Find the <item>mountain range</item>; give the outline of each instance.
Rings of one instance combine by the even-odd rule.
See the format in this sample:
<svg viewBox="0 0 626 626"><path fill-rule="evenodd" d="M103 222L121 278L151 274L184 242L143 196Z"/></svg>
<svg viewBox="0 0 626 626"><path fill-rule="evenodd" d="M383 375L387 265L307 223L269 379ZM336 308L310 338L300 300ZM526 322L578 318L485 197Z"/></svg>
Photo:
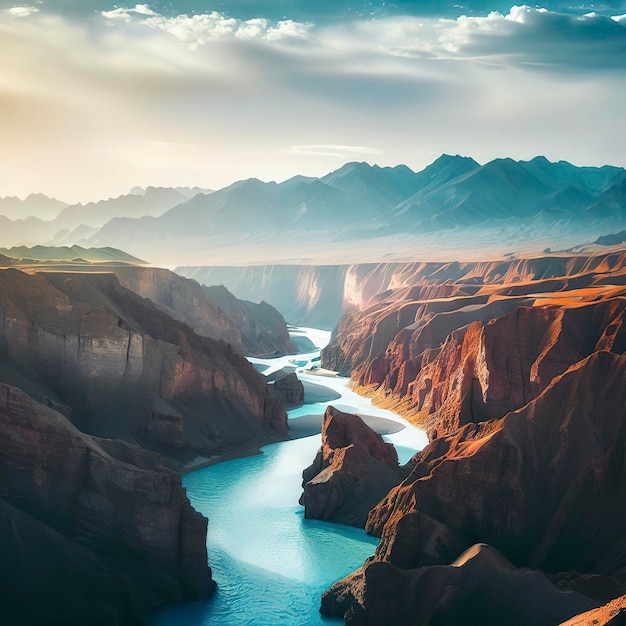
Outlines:
<svg viewBox="0 0 626 626"><path fill-rule="evenodd" d="M49 243L53 245L72 245L78 241L91 237L99 228L116 217L128 217L159 216L176 205L186 202L198 193L209 194L211 190L196 188L183 188L150 187L146 188L133 188L129 193L116 197L88 203L69 204L42 194L31 194L22 200L15 197L0 198L0 226L2 230L2 238L0 244L8 247Z"/></svg>
<svg viewBox="0 0 626 626"><path fill-rule="evenodd" d="M120 247L150 262L183 264L189 260L209 264L275 261L341 262L338 256L359 250L359 261L403 260L414 257L416 246L430 253L471 257L470 244L483 255L486 247L501 254L513 250L539 250L545 242L564 248L580 242L611 234L626 226L626 170L615 166L577 167L565 161L551 162L540 156L526 162L499 158L483 165L468 157L443 155L419 173L404 165L388 167L352 162L321 178L297 176L281 183L246 179L214 192L154 188L103 202L65 207L54 220L46 222L27 220L2 224L5 245L19 244L25 228L32 238L57 245L108 246Z"/></svg>

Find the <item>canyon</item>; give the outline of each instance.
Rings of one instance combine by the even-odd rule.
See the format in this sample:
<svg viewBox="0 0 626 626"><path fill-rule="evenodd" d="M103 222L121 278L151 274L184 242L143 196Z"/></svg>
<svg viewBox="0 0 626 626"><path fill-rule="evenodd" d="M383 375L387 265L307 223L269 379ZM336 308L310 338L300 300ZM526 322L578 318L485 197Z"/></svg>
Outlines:
<svg viewBox="0 0 626 626"><path fill-rule="evenodd" d="M285 322L270 305L241 303L221 288L214 301L198 284L165 270L96 261L57 265L48 261L29 262L4 256L0 273L0 542L9 568L2 568L0 594L8 623L41 624L51 617L64 624L146 624L148 615L164 602L205 598L215 590L206 550L207 519L191 507L178 471L235 448L283 439L288 431L283 403L243 354L280 353L291 348Z"/></svg>
<svg viewBox="0 0 626 626"><path fill-rule="evenodd" d="M68 259L76 248L55 257L4 250L0 275L1 309L0 355L5 441L0 459L0 516L9 552L31 543L47 555L38 567L31 552L6 592L16 612L30 593L26 571L35 570L48 594L31 608L53 606L70 588L51 583L46 563L57 561L83 577L82 599L97 595L101 603L73 603L83 622L96 607L123 623L140 623L157 605L174 600L207 597L214 587L206 553L206 519L193 511L176 472L288 437L286 407L299 406L317 381L306 377L304 386L288 368L264 378L251 363L295 352L301 336L290 337L286 321L335 329L322 354L323 375L350 375L353 389L426 431L430 443L401 467L393 448L342 405L325 409L319 453L303 461L302 517L359 527L380 540L372 557L323 593L320 611L354 624L375 624L392 614L395 623L455 624L463 617L497 625L507 607L515 606L519 624L552 624L620 614L619 598L626 593L624 526L626 367L626 253L619 244L474 261L178 268L187 278L110 251ZM147 494L126 505L135 490ZM155 530L149 520L166 520Z"/></svg>
<svg viewBox="0 0 626 626"><path fill-rule="evenodd" d="M371 397L378 406L393 409L427 432L431 443L411 459L408 476L371 509L364 528L381 539L374 556L362 568L331 587L322 602L323 614L344 616L349 624L373 624L392 613L399 624L420 623L454 624L464 609L467 620L482 614L483 623L497 623L506 607L520 602L529 589L508 581L498 593L489 592L503 571L546 573L533 605L518 612L520 624L557 624L573 617L586 602L599 606L626 592L623 545L625 464L624 423L626 404L626 254L614 254L557 256L455 268L442 279L437 270L423 269L412 286L409 279L370 298L364 308L344 314L322 354L322 366L351 375L355 389ZM487 544L488 558L478 549L480 581L470 592L460 571L469 562L460 554L475 544ZM547 615L548 607L565 606L556 596L564 590L575 590L581 597L559 615ZM416 593L431 584L448 586L456 591L438 604L429 604L436 593Z"/></svg>

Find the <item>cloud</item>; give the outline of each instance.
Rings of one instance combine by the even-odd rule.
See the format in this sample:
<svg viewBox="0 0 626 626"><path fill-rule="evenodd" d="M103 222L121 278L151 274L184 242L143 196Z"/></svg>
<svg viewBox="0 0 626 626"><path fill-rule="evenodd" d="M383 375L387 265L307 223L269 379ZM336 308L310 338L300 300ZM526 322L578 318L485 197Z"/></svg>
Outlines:
<svg viewBox="0 0 626 626"><path fill-rule="evenodd" d="M125 21L130 21L135 16L154 16L158 14L151 9L145 4L136 4L134 8L117 8L113 10L100 12L104 18L116 20L121 19Z"/></svg>
<svg viewBox="0 0 626 626"><path fill-rule="evenodd" d="M102 17L112 20L135 21L143 26L164 31L172 35L193 50L209 41L217 38L234 37L241 39L258 39L270 42L279 42L285 40L305 40L313 24L296 22L291 20L282 20L272 24L269 20L261 18L246 20L236 19L216 11L210 13L189 15L185 14L172 17L157 14L146 5L136 5L134 9L122 8L101 12Z"/></svg>
<svg viewBox="0 0 626 626"><path fill-rule="evenodd" d="M584 164L626 163L622 104L626 99L623 45L626 19L594 15L574 16L516 6L507 12L445 20L409 17L346 21L320 25L262 18L242 20L217 12L195 15L163 16L144 3L78 21L43 11L18 20L9 12L0 12L0 46L5 60L0 88L0 141L11 148L0 152L0 195L45 191L63 197L82 199L114 194L136 185L198 185L215 188L249 175L273 180L296 174L319 175L337 166L337 159L368 159L387 166L403 162L416 169L426 165L434 153L465 153L485 162L497 156L531 158L539 153Z"/></svg>
<svg viewBox="0 0 626 626"><path fill-rule="evenodd" d="M345 159L360 155L365 156L379 155L384 152L376 148L361 146L338 145L330 144L320 145L311 144L292 146L288 149L289 153L298 155L331 157Z"/></svg>
<svg viewBox="0 0 626 626"><path fill-rule="evenodd" d="M16 6L18 7L13 7L6 10L8 14L14 17L27 17L35 13L39 12L38 8L30 6Z"/></svg>
<svg viewBox="0 0 626 626"><path fill-rule="evenodd" d="M581 16L553 12L524 6L513 6L507 15L494 12L485 17L461 17L455 20L440 20L436 28L439 34L438 42L443 49L455 57L490 60L500 63L555 68L570 71L602 69L622 70L626 65L626 24L617 19L593 13Z"/></svg>
<svg viewBox="0 0 626 626"><path fill-rule="evenodd" d="M611 16L594 13L575 15L516 5L507 13L492 12L484 16L463 16L453 19L420 18L409 16L347 22L334 26L321 26L289 20L274 22L263 18L240 20L216 11L203 14L168 16L158 14L147 5L137 5L133 8L119 8L101 14L110 21L131 21L138 26L167 32L193 50L217 39L279 43L292 47L295 54L303 42L307 43L306 53L338 58L341 62L350 56L381 57L388 56L419 60L425 59L456 60L562 71L622 70L626 65L626 18L622 15ZM375 71L376 65L360 71Z"/></svg>
<svg viewBox="0 0 626 626"><path fill-rule="evenodd" d="M425 19L414 17L392 18L376 21L359 21L328 30L327 43L338 51L352 48L364 51L377 50L384 54L418 60L456 60L474 63L487 63L503 66L519 66L565 72L603 70L621 71L626 65L626 20L621 16L607 16L595 14L579 15L565 14L523 6L512 6L508 14L492 12L485 16L475 17L461 16L455 19Z"/></svg>

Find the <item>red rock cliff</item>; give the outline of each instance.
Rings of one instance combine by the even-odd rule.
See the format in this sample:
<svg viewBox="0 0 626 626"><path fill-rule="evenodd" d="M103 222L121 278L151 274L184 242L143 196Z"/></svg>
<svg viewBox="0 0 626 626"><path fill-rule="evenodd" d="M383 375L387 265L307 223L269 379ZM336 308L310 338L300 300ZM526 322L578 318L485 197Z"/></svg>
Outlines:
<svg viewBox="0 0 626 626"><path fill-rule="evenodd" d="M20 616L19 623L37 623L37 615L50 617L50 605L57 605L54 619L67 624L95 623L104 617L97 612L104 609L110 623L141 623L146 611L163 602L207 597L215 587L207 563L206 540L207 520L191 507L178 475L162 466L157 455L132 448L121 442L98 442L77 430L63 415L35 401L17 388L0 383L0 490L4 497L0 518L3 540L10 537L3 555L17 553L10 576L5 568L1 569L2 589L8 614Z"/></svg>
<svg viewBox="0 0 626 626"><path fill-rule="evenodd" d="M261 435L286 433L286 415L279 401L270 393L264 380L242 356L224 342L197 335L187 326L169 317L149 301L122 287L114 276L107 274L51 274L30 275L14 270L0 271L0 364L2 379L22 388L38 400L62 407L81 430L101 436L121 438L160 450L171 458L211 454Z"/></svg>

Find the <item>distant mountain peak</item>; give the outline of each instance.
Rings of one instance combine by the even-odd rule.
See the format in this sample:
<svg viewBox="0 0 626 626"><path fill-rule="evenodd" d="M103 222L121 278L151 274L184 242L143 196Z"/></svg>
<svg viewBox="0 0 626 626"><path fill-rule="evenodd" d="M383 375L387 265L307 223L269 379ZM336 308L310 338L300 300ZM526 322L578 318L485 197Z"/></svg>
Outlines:
<svg viewBox="0 0 626 626"><path fill-rule="evenodd" d="M440 165L447 165L453 162L476 164L474 165L479 166L479 163L475 161L472 157L464 156L458 154L456 155L443 154L440 156L431 163L431 166Z"/></svg>

